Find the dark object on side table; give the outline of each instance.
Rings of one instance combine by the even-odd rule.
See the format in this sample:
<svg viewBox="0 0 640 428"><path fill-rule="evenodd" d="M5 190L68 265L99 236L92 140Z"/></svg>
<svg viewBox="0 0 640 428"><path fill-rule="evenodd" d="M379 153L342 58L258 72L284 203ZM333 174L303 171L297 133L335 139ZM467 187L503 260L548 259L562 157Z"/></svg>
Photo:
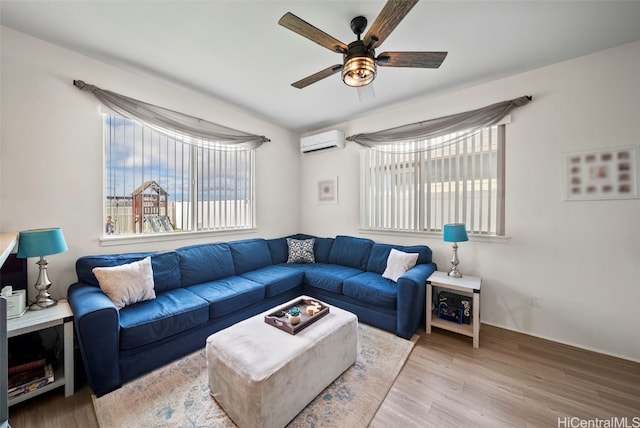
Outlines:
<svg viewBox="0 0 640 428"><path fill-rule="evenodd" d="M442 319L457 322L460 324L470 324L472 317L472 297L466 296L444 291L440 291L437 295L436 307L438 308L438 317Z"/></svg>

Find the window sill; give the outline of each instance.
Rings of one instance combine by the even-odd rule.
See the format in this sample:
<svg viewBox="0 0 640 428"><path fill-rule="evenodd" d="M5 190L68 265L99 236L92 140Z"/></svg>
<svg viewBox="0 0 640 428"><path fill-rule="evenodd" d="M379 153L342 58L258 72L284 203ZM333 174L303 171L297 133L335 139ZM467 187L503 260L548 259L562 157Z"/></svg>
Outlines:
<svg viewBox="0 0 640 428"><path fill-rule="evenodd" d="M409 236L413 237L420 236L429 239L435 239L442 240L442 232L426 232L389 230L367 229L359 228L360 232L364 234L368 234L392 236L405 237ZM469 241L477 242L500 243L507 244L511 238L508 236L486 235L475 235L469 234Z"/></svg>
<svg viewBox="0 0 640 428"><path fill-rule="evenodd" d="M233 235L255 233L256 228L248 229L226 230L220 231L205 231L185 232L163 233L128 235L118 235L104 236L99 239L100 245L104 247L109 246L126 245L157 242L168 241L174 241L190 239L213 237L229 235Z"/></svg>

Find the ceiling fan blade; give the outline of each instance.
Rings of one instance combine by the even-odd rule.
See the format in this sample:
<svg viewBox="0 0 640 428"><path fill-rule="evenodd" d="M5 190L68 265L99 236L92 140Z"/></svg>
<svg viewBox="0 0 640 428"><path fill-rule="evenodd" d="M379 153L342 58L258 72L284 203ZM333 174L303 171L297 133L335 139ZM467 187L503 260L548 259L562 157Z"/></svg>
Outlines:
<svg viewBox="0 0 640 428"><path fill-rule="evenodd" d="M282 16L278 22L280 25L316 43L332 51L339 53L346 53L348 49L347 45L291 13L289 12Z"/></svg>
<svg viewBox="0 0 640 428"><path fill-rule="evenodd" d="M317 82L338 72L342 69L343 65L341 64L336 64L321 71L311 75L298 81L291 84L295 88L301 89L312 84Z"/></svg>
<svg viewBox="0 0 640 428"><path fill-rule="evenodd" d="M379 54L376 60L378 66L403 67L426 68L439 68L449 52L384 52Z"/></svg>
<svg viewBox="0 0 640 428"><path fill-rule="evenodd" d="M382 10L368 30L364 38L364 45L376 48L382 44L383 42L402 20L415 5L419 0L388 0Z"/></svg>

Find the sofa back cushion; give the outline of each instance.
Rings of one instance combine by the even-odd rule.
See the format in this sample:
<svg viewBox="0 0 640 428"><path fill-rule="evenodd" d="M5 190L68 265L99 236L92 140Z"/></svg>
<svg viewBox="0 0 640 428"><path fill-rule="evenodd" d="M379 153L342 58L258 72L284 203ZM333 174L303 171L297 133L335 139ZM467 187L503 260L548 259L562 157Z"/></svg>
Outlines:
<svg viewBox="0 0 640 428"><path fill-rule="evenodd" d="M319 238L312 235L302 234L296 234L283 238L269 239L267 241L273 264L277 264L286 263L288 259L288 251L287 238L291 238L300 240L309 239L315 239L314 248L315 263L329 263L329 255L335 238Z"/></svg>
<svg viewBox="0 0 640 428"><path fill-rule="evenodd" d="M430 263L432 255L431 249L427 246L422 245L406 246L383 244L376 243L372 246L367 265L366 271L382 274L387 267L387 260L392 248L407 253L417 253L419 256L416 264L423 264Z"/></svg>
<svg viewBox="0 0 640 428"><path fill-rule="evenodd" d="M416 245L412 246L406 246L400 247L400 250L407 253L419 253L418 259L416 265L421 264L427 264L432 262L432 251L429 246L421 245Z"/></svg>
<svg viewBox="0 0 640 428"><path fill-rule="evenodd" d="M316 263L329 263L329 256L334 242L334 238L324 238L318 237L311 235L303 234L298 234L294 235L290 237L298 240L313 239L315 240L314 245L314 257Z"/></svg>
<svg viewBox="0 0 640 428"><path fill-rule="evenodd" d="M272 264L277 264L286 263L288 256L288 250L286 238L276 238L274 239L269 239L266 241L268 246L271 257Z"/></svg>
<svg viewBox="0 0 640 428"><path fill-rule="evenodd" d="M237 275L255 270L272 265L272 259L267 241L263 239L249 239L245 240L235 241L229 243L230 248L235 268L235 274Z"/></svg>
<svg viewBox="0 0 640 428"><path fill-rule="evenodd" d="M99 286L98 280L91 270L96 267L110 267L123 265L142 260L147 257L151 257L151 264L153 272L154 285L154 289L156 293L180 287L181 281L180 269L178 253L173 251L155 253L151 252L107 255L83 256L76 261L76 271L79 282Z"/></svg>
<svg viewBox="0 0 640 428"><path fill-rule="evenodd" d="M180 259L180 266L182 286L185 287L224 278L235 275L233 259L229 245L225 243L219 243L217 244L202 244L185 247L176 250Z"/></svg>
<svg viewBox="0 0 640 428"><path fill-rule="evenodd" d="M387 264L387 260L391 249L394 248L399 250L402 247L387 244L374 243L371 249L370 254L368 261L366 270L370 272L381 274L385 271Z"/></svg>
<svg viewBox="0 0 640 428"><path fill-rule="evenodd" d="M368 239L340 235L335 238L329 254L328 263L337 264L362 270L366 270L369 254L374 242Z"/></svg>
<svg viewBox="0 0 640 428"><path fill-rule="evenodd" d="M329 263L329 258L332 247L334 242L334 238L315 238L314 250L315 258L316 263Z"/></svg>
<svg viewBox="0 0 640 428"><path fill-rule="evenodd" d="M308 239L315 238L314 236L303 234L296 234L281 238L269 239L268 238L267 243L271 255L272 263L273 265L279 264L286 263L288 259L288 247L287 238L298 239Z"/></svg>

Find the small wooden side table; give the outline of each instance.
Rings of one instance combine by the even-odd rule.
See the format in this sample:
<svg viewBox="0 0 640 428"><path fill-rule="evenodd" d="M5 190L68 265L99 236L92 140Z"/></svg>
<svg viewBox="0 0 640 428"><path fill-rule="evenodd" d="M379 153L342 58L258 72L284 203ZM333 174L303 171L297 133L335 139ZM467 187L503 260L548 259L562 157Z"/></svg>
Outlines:
<svg viewBox="0 0 640 428"><path fill-rule="evenodd" d="M432 326L444 329L468 336L473 337L473 347L478 349L479 345L480 315L480 298L481 278L469 276L465 276L458 278L448 276L446 272L435 271L427 280L426 306L427 310L426 317L426 333L430 335ZM472 317L471 324L458 324L454 322L441 319L437 317L437 310L432 309L433 295L433 287L449 290L457 294L472 297Z"/></svg>

